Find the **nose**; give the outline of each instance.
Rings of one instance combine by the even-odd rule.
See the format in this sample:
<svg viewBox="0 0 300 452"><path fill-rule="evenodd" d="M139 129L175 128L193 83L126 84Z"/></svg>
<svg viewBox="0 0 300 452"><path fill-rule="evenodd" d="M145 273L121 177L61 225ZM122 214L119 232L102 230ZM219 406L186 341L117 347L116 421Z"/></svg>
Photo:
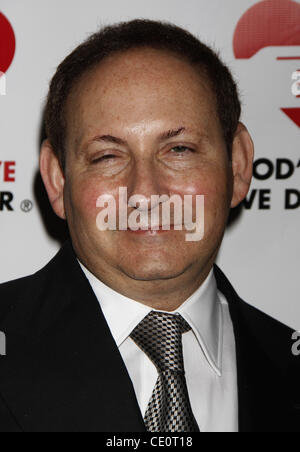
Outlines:
<svg viewBox="0 0 300 452"><path fill-rule="evenodd" d="M129 206L142 211L145 210L149 210L155 207L155 205L151 204L151 195L163 195L168 194L167 183L166 177L162 173L161 169L157 165L152 159L143 157L135 160L134 166L131 173L127 189L128 189Z"/></svg>

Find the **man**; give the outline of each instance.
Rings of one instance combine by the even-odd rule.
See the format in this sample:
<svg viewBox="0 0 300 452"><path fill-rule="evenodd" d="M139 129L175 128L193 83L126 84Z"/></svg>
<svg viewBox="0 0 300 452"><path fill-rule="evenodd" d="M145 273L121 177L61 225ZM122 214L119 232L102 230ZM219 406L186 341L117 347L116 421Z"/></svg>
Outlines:
<svg viewBox="0 0 300 452"><path fill-rule="evenodd" d="M0 286L0 328L7 336L7 355L0 360L0 431L81 431L128 432L156 431L179 432L296 431L300 424L298 378L299 362L292 353L292 331L242 301L218 267L214 266L231 208L236 206L246 197L252 177L253 143L246 128L240 121L240 106L236 86L229 71L214 52L184 30L169 24L143 20L138 20L102 29L73 51L59 66L50 86L45 115L48 138L42 144L40 162L41 174L54 212L69 223L70 239L52 261L35 275ZM186 229L173 209L170 215L170 229L165 231L161 213L154 227L136 229L127 227L101 228L97 219L105 206L98 201L103 196L115 200L118 221L122 215L120 188L126 189L129 200L124 217L135 215L144 221L172 195L191 196L195 209L197 196L204 196L205 231L201 240L186 241ZM149 204L153 195L157 205Z"/></svg>

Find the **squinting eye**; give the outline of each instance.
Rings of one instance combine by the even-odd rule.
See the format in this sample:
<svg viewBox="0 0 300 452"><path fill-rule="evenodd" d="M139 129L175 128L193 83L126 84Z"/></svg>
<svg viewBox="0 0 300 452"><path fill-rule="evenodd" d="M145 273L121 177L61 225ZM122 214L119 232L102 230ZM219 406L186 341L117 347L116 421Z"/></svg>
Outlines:
<svg viewBox="0 0 300 452"><path fill-rule="evenodd" d="M194 152L193 149L189 148L185 146L176 146L172 148L171 151L176 154L182 154L187 152L185 151Z"/></svg>
<svg viewBox="0 0 300 452"><path fill-rule="evenodd" d="M105 155L100 157L95 159L95 160L92 161L93 165L95 163L102 162L106 160L109 160L115 158L115 155L111 154L107 154Z"/></svg>

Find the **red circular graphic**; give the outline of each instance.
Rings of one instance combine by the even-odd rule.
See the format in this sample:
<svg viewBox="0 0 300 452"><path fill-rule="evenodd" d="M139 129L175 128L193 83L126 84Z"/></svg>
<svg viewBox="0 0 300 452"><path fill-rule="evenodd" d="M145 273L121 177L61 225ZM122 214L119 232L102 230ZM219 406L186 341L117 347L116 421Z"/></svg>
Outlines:
<svg viewBox="0 0 300 452"><path fill-rule="evenodd" d="M263 48L270 46L300 46L300 4L291 0L265 0L255 4L246 11L239 21L235 30L233 43L234 53L236 58L246 59L250 58Z"/></svg>
<svg viewBox="0 0 300 452"><path fill-rule="evenodd" d="M14 56L15 50L15 35L12 27L10 23L4 15L0 11L0 71L5 73L11 64Z"/></svg>

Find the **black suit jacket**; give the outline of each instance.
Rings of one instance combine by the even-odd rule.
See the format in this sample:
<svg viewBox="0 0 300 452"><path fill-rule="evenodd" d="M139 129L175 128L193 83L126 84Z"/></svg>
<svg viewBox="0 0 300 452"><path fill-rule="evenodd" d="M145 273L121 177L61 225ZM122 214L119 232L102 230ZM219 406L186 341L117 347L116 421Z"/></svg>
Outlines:
<svg viewBox="0 0 300 452"><path fill-rule="evenodd" d="M0 330L7 335L7 355L0 357L0 432L143 432L145 429L132 384L118 349L114 341L97 300L75 257L71 244L67 242L54 259L43 269L31 276L0 285ZM293 331L245 303L238 296L219 268L214 267L218 286L227 298L233 323L237 347L238 390L239 394L239 431L246 432L299 431L300 421L299 359L291 353Z"/></svg>

